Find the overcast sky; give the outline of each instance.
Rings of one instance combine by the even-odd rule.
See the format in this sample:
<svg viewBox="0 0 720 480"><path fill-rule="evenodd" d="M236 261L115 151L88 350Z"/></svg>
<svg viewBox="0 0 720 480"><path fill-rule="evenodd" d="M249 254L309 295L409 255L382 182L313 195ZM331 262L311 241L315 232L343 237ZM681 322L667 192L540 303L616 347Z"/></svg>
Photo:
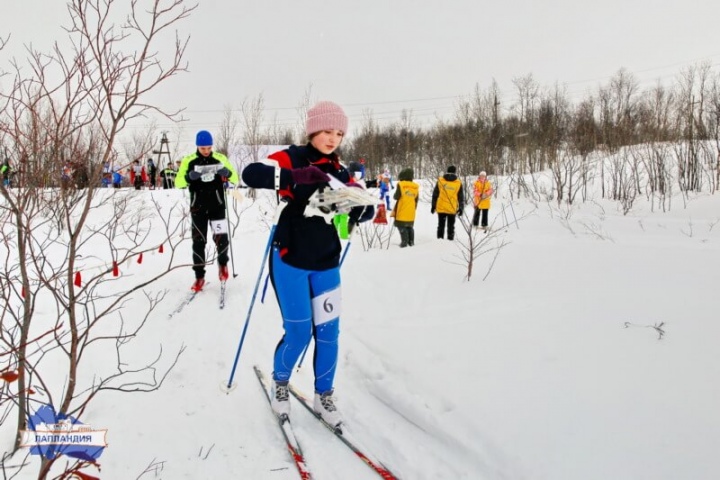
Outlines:
<svg viewBox="0 0 720 480"><path fill-rule="evenodd" d="M343 105L350 116L351 126L359 124L363 111L372 111L378 119L396 119L403 109L411 110L416 119L429 122L436 114L448 115L459 97L470 95L476 84L486 90L494 78L509 102L514 94L512 79L530 74L543 86L566 85L573 101L595 89L624 67L646 86L661 80L670 81L685 67L704 61L720 62L720 3L692 0L662 5L650 0L607 0L601 3L566 0L484 2L476 0L446 0L442 2L419 2L415 0L375 0L330 2L315 0L269 0L237 1L204 0L188 20L178 26L181 33L192 35L187 55L190 71L166 83L159 97L167 107L186 107L188 135L203 127L214 131L220 123L225 105L239 106L243 99L264 95L267 121L276 115L281 123L297 122L296 108L310 87L312 100L329 99ZM39 48L47 48L53 38L64 35L60 28L68 17L62 0L29 0L4 3L2 31L13 33L10 49L1 53L4 66L9 52L22 56L22 44L32 41Z"/></svg>

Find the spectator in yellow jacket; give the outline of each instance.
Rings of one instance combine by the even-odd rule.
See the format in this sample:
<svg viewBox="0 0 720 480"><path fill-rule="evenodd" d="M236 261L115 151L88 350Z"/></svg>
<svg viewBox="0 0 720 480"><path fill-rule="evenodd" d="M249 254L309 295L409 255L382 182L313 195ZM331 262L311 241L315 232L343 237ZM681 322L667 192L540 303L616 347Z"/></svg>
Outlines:
<svg viewBox="0 0 720 480"><path fill-rule="evenodd" d="M475 228L482 227L486 233L488 229L488 214L491 203L491 197L493 193L493 188L491 183L487 178L486 171L481 171L477 179L474 183L473 204L474 202L474 213L472 223Z"/></svg>
<svg viewBox="0 0 720 480"><path fill-rule="evenodd" d="M413 181L414 172L412 168L406 168L399 173L397 187L394 194L395 203L392 215L395 219L394 225L397 227L401 237L401 248L414 245L414 222L419 199L419 185Z"/></svg>
<svg viewBox="0 0 720 480"><path fill-rule="evenodd" d="M444 237L445 227L447 223L447 236L448 240L454 240L454 231L456 215L461 214L464 208L464 196L462 183L456 174L456 167L451 165L447 168L447 173L440 177L434 188L432 197L431 214L438 213L437 239L441 239Z"/></svg>

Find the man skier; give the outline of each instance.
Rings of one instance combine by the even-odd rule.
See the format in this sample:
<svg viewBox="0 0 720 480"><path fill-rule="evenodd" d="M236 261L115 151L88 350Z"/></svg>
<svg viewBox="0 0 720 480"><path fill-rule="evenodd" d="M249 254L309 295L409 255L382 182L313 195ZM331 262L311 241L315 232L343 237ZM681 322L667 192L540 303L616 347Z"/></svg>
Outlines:
<svg viewBox="0 0 720 480"><path fill-rule="evenodd" d="M196 152L182 158L175 180L175 187L180 188L189 187L192 237L193 267L196 279L191 288L195 292L202 291L205 281L205 249L207 241L208 223L211 224L213 239L216 245L220 281L226 281L229 276L227 265L228 261L229 235L226 213L226 198L224 188L225 180L237 185L238 174L226 156L212 150L213 140L210 132L203 130L196 134Z"/></svg>

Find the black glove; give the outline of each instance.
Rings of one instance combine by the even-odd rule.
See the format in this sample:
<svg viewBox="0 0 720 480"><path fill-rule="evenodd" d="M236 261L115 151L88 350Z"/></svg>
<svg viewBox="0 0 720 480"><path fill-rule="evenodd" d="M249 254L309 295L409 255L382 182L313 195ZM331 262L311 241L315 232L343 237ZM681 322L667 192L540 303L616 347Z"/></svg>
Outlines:
<svg viewBox="0 0 720 480"><path fill-rule="evenodd" d="M435 209L433 208L431 208L431 214L435 214Z"/></svg>
<svg viewBox="0 0 720 480"><path fill-rule="evenodd" d="M292 169L291 171L293 183L300 185L309 185L321 183L326 183L330 181L330 177L317 167L313 166L308 166L308 167Z"/></svg>
<svg viewBox="0 0 720 480"><path fill-rule="evenodd" d="M225 167L223 167L217 171L217 175L224 178L229 178L231 175L231 171Z"/></svg>
<svg viewBox="0 0 720 480"><path fill-rule="evenodd" d="M187 175L188 179L191 181L199 180L200 179L202 175L198 172L194 170L191 170Z"/></svg>
<svg viewBox="0 0 720 480"><path fill-rule="evenodd" d="M373 219L375 212L374 207L370 206L361 206L352 207L348 216L349 226L353 226L366 221Z"/></svg>
<svg viewBox="0 0 720 480"><path fill-rule="evenodd" d="M458 209L457 214L457 215L461 216L463 214L463 210L462 208Z"/></svg>

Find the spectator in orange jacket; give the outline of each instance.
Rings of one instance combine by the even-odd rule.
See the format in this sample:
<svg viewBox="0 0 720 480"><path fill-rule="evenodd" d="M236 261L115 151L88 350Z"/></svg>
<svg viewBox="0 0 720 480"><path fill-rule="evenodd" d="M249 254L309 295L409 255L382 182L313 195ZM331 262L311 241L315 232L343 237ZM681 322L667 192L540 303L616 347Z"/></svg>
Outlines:
<svg viewBox="0 0 720 480"><path fill-rule="evenodd" d="M395 219L394 225L398 230L401 236L401 248L414 245L414 224L419 197L419 185L413 181L414 173L413 168L406 168L399 173L397 187L394 196L396 202L392 214Z"/></svg>
<svg viewBox="0 0 720 480"><path fill-rule="evenodd" d="M464 197L462 183L456 173L456 167L451 165L443 176L439 178L432 195L431 214L438 213L437 239L443 239L446 225L447 223L447 240L454 240L455 226L456 215L461 214L464 208Z"/></svg>
<svg viewBox="0 0 720 480"><path fill-rule="evenodd" d="M492 185L488 179L485 171L481 171L477 179L474 183L473 204L474 202L474 213L472 223L476 229L482 227L486 233L488 229L488 214L491 203L491 196L493 193L493 189Z"/></svg>

